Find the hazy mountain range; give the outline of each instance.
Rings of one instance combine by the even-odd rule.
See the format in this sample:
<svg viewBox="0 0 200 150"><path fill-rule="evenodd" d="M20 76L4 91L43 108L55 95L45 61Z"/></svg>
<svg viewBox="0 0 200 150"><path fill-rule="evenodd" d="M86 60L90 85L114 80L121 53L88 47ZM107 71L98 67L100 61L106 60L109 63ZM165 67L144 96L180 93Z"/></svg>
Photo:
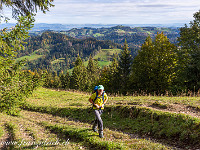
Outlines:
<svg viewBox="0 0 200 150"><path fill-rule="evenodd" d="M54 24L38 23L40 24L35 24L33 28L32 29L33 32L37 31L48 30L62 31L69 30L73 28L81 28L86 27L97 28L101 28L103 27L108 28L119 25L119 24ZM121 24L121 25L125 26L134 27L160 27L175 28L182 27L185 25L183 24L178 23L174 24ZM15 25L16 24L10 23L6 23L8 24L0 24L0 29L5 28L9 28Z"/></svg>

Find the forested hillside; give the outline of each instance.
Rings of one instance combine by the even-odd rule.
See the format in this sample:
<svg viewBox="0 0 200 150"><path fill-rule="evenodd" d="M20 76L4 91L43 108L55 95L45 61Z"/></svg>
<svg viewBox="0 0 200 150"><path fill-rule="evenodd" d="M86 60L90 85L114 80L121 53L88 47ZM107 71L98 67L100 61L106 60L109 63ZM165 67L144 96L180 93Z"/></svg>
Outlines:
<svg viewBox="0 0 200 150"><path fill-rule="evenodd" d="M32 69L30 70L41 68L50 69L53 71L60 72L61 70L65 72L70 69L74 68L74 62L79 54L83 61L88 61L89 56L92 55L93 57L99 53L101 49L110 49L117 48L121 49L126 38L132 56L135 57L138 51L144 42L148 35L154 39L157 33L162 32L166 35L171 43L177 43L177 38L179 35L179 30L176 28L167 28L145 27L137 27L133 28L124 26L117 26L109 28L91 28L87 27L79 29L75 28L68 31L61 31L60 33L53 31L48 31L38 34L32 33L30 38L26 42L25 49L20 51L17 56L19 58L16 60L21 60L27 58L28 62L27 61L26 69ZM103 62L99 64L108 64Z"/></svg>
<svg viewBox="0 0 200 150"><path fill-rule="evenodd" d="M123 46L119 45L107 40L104 41L95 39L96 38L79 39L73 38L60 33L50 32L45 32L41 35L35 36L31 36L30 38L26 40L27 44L25 45L25 49L20 51L17 55L18 59L16 60L22 60L23 58L27 58L28 60L26 67L28 67L25 69L32 69L30 70L42 68L49 69L53 71L61 72L59 71L64 70L66 70L65 71L74 67L74 63L78 55L82 58L82 59L87 61L90 55L94 56L99 53L101 49L117 48L121 48ZM31 56L32 57L27 57L27 56Z"/></svg>
<svg viewBox="0 0 200 150"><path fill-rule="evenodd" d="M75 28L68 31L62 31L60 32L73 37L80 38L93 37L98 39L99 40L110 40L114 42L119 44L123 44L124 43L124 39L126 38L130 48L135 48L137 49L141 47L141 46L144 42L147 36L149 35L153 38L155 38L156 34L162 32L169 38L170 42L175 43L173 44L177 43L177 38L179 35L179 29L177 28L167 28L147 27L136 27L132 28L128 26L123 26L119 25L121 26L116 26L109 28L89 28L87 27L79 29Z"/></svg>

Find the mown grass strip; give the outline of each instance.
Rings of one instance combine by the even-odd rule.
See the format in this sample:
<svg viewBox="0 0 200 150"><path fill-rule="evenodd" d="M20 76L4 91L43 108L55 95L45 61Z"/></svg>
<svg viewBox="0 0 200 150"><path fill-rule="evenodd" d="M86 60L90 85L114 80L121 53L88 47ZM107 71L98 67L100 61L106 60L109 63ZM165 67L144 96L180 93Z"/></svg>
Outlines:
<svg viewBox="0 0 200 150"><path fill-rule="evenodd" d="M153 136L157 138L161 138L171 140L175 140L178 142L182 142L186 144L194 145L199 143L200 137L200 119L183 114L180 114L155 110L148 108L136 106L132 107L126 106L118 106L120 107L115 107L113 113L113 122L115 119L115 123L116 122L122 119L123 119L123 123L121 120L122 127L118 126L117 128L122 128L122 130L132 131L136 132ZM111 111L111 108L108 108L107 112ZM107 121L111 123L111 121L107 120Z"/></svg>
<svg viewBox="0 0 200 150"><path fill-rule="evenodd" d="M104 141L108 141L116 143L122 143L126 145L128 145L129 149L149 149L151 150L156 148L157 149L167 149L167 147L149 140L132 138L130 135L122 133L123 132L114 131L110 130L107 128L105 128L104 131ZM33 121L38 124L42 124L40 123L45 121L44 120L52 125L52 124L57 125L61 124L61 125L73 127L78 128L84 129L82 130L92 131L92 125L87 123L85 123L78 121L73 121L64 117L52 116L54 115L44 113L42 114L38 112L24 111L23 112L23 118L26 119L30 118ZM55 132L58 137L62 137L62 139L67 139L69 138L64 135L66 134L60 135L59 132ZM78 141L75 137L74 139L70 139L70 144L72 141L79 144L83 142L82 141ZM100 140L102 140L98 137L98 133L97 133L92 137L96 137ZM88 146L83 143L82 145L89 147L87 148L88 150L90 146ZM41 120L39 119L35 120L35 118L41 118ZM94 132L90 132L93 134L94 134Z"/></svg>
<svg viewBox="0 0 200 150"><path fill-rule="evenodd" d="M150 135L156 138L160 139L160 138L169 140L173 141L175 140L180 143L180 145L184 143L188 145L194 146L199 144L200 136L200 119L192 117L188 115L172 113L168 112L164 112L156 110L153 110L149 108L137 106L132 107L126 106L119 106L115 107L108 107L106 108L102 117L104 122L104 126L105 126L111 129L115 129L131 133L139 133L143 135ZM85 122L93 122L94 116L91 109L77 108L68 107L70 108L64 108L44 107L29 105L25 105L24 109L42 112L60 116L63 117L68 117L79 120Z"/></svg>
<svg viewBox="0 0 200 150"><path fill-rule="evenodd" d="M55 150L53 149L67 149L71 150L78 149L81 147L83 149L87 149L87 147L85 147L79 143L74 143L76 142L71 141L68 143L64 143L62 142L66 140L61 137L59 137L55 134L53 134L42 126L35 123L35 120L31 120L23 118L20 116L15 117L0 113L1 119L0 128L4 126L5 126L5 132L8 133L8 137L2 137L0 144L0 149L36 149L40 150L49 149ZM37 121L42 118L35 118Z"/></svg>
<svg viewBox="0 0 200 150"><path fill-rule="evenodd" d="M68 138L75 139L84 143L84 145L86 145L90 147L90 148L101 149L108 149L106 150L115 149L126 149L128 148L124 145L120 143L116 143L107 141L103 141L102 139L98 138L97 134L93 132L89 129L83 128L78 128L71 125L50 125L49 123L45 122L43 122L42 125L46 127L48 129L55 133L63 134Z"/></svg>
<svg viewBox="0 0 200 150"><path fill-rule="evenodd" d="M18 129L16 125L11 122L7 122L6 124L5 122L5 127L9 134L9 141L7 141L4 143L6 147L6 148L11 149L13 149L15 147L17 139L16 137L16 133Z"/></svg>
<svg viewBox="0 0 200 150"><path fill-rule="evenodd" d="M2 137L4 133L4 131L0 126L0 137Z"/></svg>
<svg viewBox="0 0 200 150"><path fill-rule="evenodd" d="M100 139L97 134L98 133L95 133L90 129L83 127L81 127L81 128L76 125L63 125L53 124L55 125L50 124L47 122L42 122L43 126L44 126L48 129L57 134L61 134L66 136L66 140L68 138L73 139L79 142L84 142L82 143L91 149L104 149L108 150L115 149L127 149L125 150L132 149L138 150L141 149L146 149L153 150L151 149L163 150L167 150L168 148L160 144L151 142L143 139L132 139L127 135L122 134L124 133L118 133L120 132L112 133L115 131L112 131L106 130L106 138ZM110 136L116 136L115 138L115 140ZM110 134L108 133L111 132Z"/></svg>

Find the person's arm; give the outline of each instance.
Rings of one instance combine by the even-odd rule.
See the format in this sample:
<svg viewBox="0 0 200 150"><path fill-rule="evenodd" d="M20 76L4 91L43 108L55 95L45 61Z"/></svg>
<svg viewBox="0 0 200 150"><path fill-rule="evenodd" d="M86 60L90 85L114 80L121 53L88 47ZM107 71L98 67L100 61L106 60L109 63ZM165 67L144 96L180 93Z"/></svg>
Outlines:
<svg viewBox="0 0 200 150"><path fill-rule="evenodd" d="M108 99L108 98L104 100L104 104L106 104L106 103Z"/></svg>
<svg viewBox="0 0 200 150"><path fill-rule="evenodd" d="M102 104L106 104L108 99L108 97L106 93L104 103Z"/></svg>
<svg viewBox="0 0 200 150"><path fill-rule="evenodd" d="M89 97L89 102L93 104L93 100L90 98Z"/></svg>
<svg viewBox="0 0 200 150"><path fill-rule="evenodd" d="M107 99L105 99L103 104L102 106L103 108L106 103L108 99L107 95L106 98Z"/></svg>
<svg viewBox="0 0 200 150"><path fill-rule="evenodd" d="M101 107L99 105L95 104L91 98L89 98L89 102L93 104L93 105L99 109Z"/></svg>

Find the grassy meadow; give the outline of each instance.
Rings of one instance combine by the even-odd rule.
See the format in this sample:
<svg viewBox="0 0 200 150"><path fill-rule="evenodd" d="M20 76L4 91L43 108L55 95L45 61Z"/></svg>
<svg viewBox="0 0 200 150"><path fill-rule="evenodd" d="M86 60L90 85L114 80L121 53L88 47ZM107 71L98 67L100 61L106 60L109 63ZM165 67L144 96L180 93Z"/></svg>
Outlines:
<svg viewBox="0 0 200 150"><path fill-rule="evenodd" d="M103 49L99 52L101 53L99 53L92 58L98 60L98 63L101 68L104 68L102 67L107 66L111 64L111 60L112 60L114 54L118 54L117 55L121 52L121 49ZM85 63L84 61L84 65L87 66L88 62L87 60Z"/></svg>
<svg viewBox="0 0 200 150"><path fill-rule="evenodd" d="M19 116L9 116L4 114L0 114L1 119L0 128L1 143L8 141L15 141L15 144L7 144L7 148L21 149L30 149L34 148L43 149L126 149L193 149L199 148L200 130L199 97L186 97L142 96L110 96L102 117L104 124L104 138L100 139L97 132L92 132L92 124L94 119L94 115L89 102L90 93L85 93L74 91L68 91L42 88L38 88L26 102L21 106L22 110ZM5 144L0 146L5 148Z"/></svg>
<svg viewBox="0 0 200 150"><path fill-rule="evenodd" d="M21 57L16 59L16 61L18 61L25 60L25 59L29 61L37 60L38 59L42 57L44 55L32 54L27 56L23 56Z"/></svg>

